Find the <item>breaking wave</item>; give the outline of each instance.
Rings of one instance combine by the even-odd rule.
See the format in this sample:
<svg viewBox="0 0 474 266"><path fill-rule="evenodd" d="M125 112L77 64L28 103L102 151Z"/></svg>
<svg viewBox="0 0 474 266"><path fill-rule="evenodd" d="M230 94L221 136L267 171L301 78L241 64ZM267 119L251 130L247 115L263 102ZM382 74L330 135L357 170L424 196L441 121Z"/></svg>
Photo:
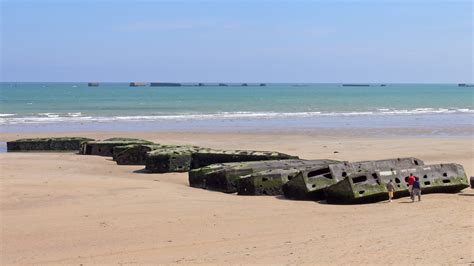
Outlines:
<svg viewBox="0 0 474 266"><path fill-rule="evenodd" d="M0 125L15 124L36 124L49 123L72 122L103 122L126 121L161 121L165 120L170 121L174 120L178 121L187 120L204 120L255 119L305 118L312 117L331 116L338 117L386 115L422 115L445 114L473 114L474 110L467 108L417 108L409 110L399 110L387 108L381 108L374 111L342 112L230 112L208 113L187 113L171 114L149 115L104 116L84 115L80 112L58 113L40 113L28 115L21 115L6 113L0 115Z"/></svg>

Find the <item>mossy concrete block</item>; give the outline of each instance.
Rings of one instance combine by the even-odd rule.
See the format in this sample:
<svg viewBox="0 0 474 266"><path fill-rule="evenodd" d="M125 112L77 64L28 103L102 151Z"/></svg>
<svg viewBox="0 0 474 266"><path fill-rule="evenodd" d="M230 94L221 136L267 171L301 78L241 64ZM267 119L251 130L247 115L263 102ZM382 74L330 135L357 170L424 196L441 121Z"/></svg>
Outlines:
<svg viewBox="0 0 474 266"><path fill-rule="evenodd" d="M424 162L420 159L412 157L405 157L403 158L398 158L377 160L363 161L339 164L332 167L331 171L334 176L343 177L350 173L364 172L376 170L385 171L398 168L403 169L408 169L411 167L424 165Z"/></svg>
<svg viewBox="0 0 474 266"><path fill-rule="evenodd" d="M196 151L197 147L189 146L181 146L183 147L175 148L177 147L169 148L159 149L151 151L146 154L145 167L146 171L153 173L181 172L186 172L191 169L192 153Z"/></svg>
<svg viewBox="0 0 474 266"><path fill-rule="evenodd" d="M235 150L221 150L197 147L195 146L175 146L168 149L158 149L147 154L146 166L146 170L157 173L172 172L183 172L217 163L237 162L248 161L259 161L277 159L297 158L297 157L277 152L257 151ZM183 165L178 165L179 161L183 163Z"/></svg>
<svg viewBox="0 0 474 266"><path fill-rule="evenodd" d="M292 159L298 159L298 157L278 152L270 151L263 151L241 150L226 150L212 149L202 148L193 153L192 164L191 168L195 169L218 163L240 162L251 161L277 160Z"/></svg>
<svg viewBox="0 0 474 266"><path fill-rule="evenodd" d="M308 160L291 159L287 160L276 160L260 161L242 162L217 164L204 167L190 171L189 176L189 180L190 186L229 193L237 192L238 185L237 184L239 179L243 176L249 175L257 172L276 169L288 170L296 168L302 168L316 164L334 162L331 160Z"/></svg>
<svg viewBox="0 0 474 266"><path fill-rule="evenodd" d="M283 193L282 186L299 173L301 169L291 169L287 170L279 169L272 170L267 170L254 173L249 175L243 176L237 180L237 189L238 195L282 195Z"/></svg>
<svg viewBox="0 0 474 266"><path fill-rule="evenodd" d="M113 151L114 147L121 146L125 146L135 144L153 144L153 142L145 140L140 139L126 138L111 138L107 139L98 141L91 141L83 143L81 147L81 153L87 155L93 155L108 156L113 157Z"/></svg>
<svg viewBox="0 0 474 266"><path fill-rule="evenodd" d="M283 190L285 197L292 199L301 200L319 200L324 198L324 192L321 190L331 185L335 184L343 178L338 178L331 175L330 165L325 166L312 168L301 171L284 186Z"/></svg>
<svg viewBox="0 0 474 266"><path fill-rule="evenodd" d="M395 197L408 196L408 177L410 173L419 178L421 189L423 194L430 193L455 193L469 186L464 168L458 164L437 164L435 165L412 166L408 168L397 168L383 171L379 170L358 172L347 175L347 177L338 183L327 188L324 191L328 202L337 203L359 203L374 202L388 199L386 185L391 179L395 185Z"/></svg>
<svg viewBox="0 0 474 266"><path fill-rule="evenodd" d="M284 194L285 184L299 176L303 172L308 172L312 169L327 168L330 163L338 163L338 161L326 160L317 161L309 165L305 165L301 167L293 167L289 169L273 169L257 172L241 178L237 180L238 190L238 195L280 195Z"/></svg>
<svg viewBox="0 0 474 266"><path fill-rule="evenodd" d="M21 139L14 141L7 142L7 152L28 151L79 151L83 143L89 141L93 141L93 139L86 138L80 137L57 137L53 138L37 138Z"/></svg>
<svg viewBox="0 0 474 266"><path fill-rule="evenodd" d="M115 146L113 147L112 152L112 157L115 162L116 160L117 156L122 152L131 148L133 148L138 146L141 144L129 144L131 145ZM158 145L160 144L155 144Z"/></svg>
<svg viewBox="0 0 474 266"><path fill-rule="evenodd" d="M422 193L456 193L470 186L464 169L462 165L453 163L449 163L445 164L428 165L418 168L413 174L418 177L420 182ZM403 181L407 182L410 169L406 172L400 171L400 178L403 178ZM384 176L384 180L388 179Z"/></svg>
<svg viewBox="0 0 474 266"><path fill-rule="evenodd" d="M273 160L269 161L240 162L226 163L222 163L214 164L200 168L191 170L189 173L189 178L190 186L192 187L208 189L222 191L226 190L230 186L229 190L233 190L226 177L227 172L239 176L237 177L248 175L255 172L278 168L283 168L290 169L289 165L303 160Z"/></svg>
<svg viewBox="0 0 474 266"><path fill-rule="evenodd" d="M173 150L194 149L199 148L195 146L183 145L176 145L146 144L132 144L134 145L122 146L114 147L114 160L120 165L146 165L148 156L147 153L153 151L160 151L164 152ZM156 161L151 161L150 164L159 164L159 160L163 158L162 156L156 158L155 157Z"/></svg>
<svg viewBox="0 0 474 266"><path fill-rule="evenodd" d="M313 168L302 171L288 182L284 187L284 193L287 198L302 200L320 200L325 198L324 189L335 184L344 179L349 175L356 175L363 172L388 171L398 168L407 168L424 164L422 160L410 157L408 158L402 158L379 160L355 162L351 163L347 162L341 162Z"/></svg>
<svg viewBox="0 0 474 266"><path fill-rule="evenodd" d="M145 165L146 161L146 153L158 149L163 148L163 145L157 144L130 144L132 145L119 146L113 147L113 160L119 165Z"/></svg>

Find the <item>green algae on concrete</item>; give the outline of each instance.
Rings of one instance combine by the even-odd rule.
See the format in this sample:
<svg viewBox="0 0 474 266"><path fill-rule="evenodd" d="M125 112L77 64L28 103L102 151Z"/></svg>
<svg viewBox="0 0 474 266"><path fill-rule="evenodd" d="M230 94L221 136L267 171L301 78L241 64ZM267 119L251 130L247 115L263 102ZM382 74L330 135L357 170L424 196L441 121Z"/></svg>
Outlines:
<svg viewBox="0 0 474 266"><path fill-rule="evenodd" d="M112 152L112 157L115 162L117 157L121 152L122 152L131 148L137 147L137 146L141 144L129 144L131 145L115 146L113 147ZM157 145L159 145L158 143Z"/></svg>
<svg viewBox="0 0 474 266"><path fill-rule="evenodd" d="M365 171L349 174L345 179L334 185L329 187L324 190L327 201L331 203L359 203L374 202L388 199L386 185L391 179L395 185L395 197L408 196L408 185L407 181L410 173L419 178L421 189L423 194L430 193L454 193L468 187L467 177L463 167L458 164L449 164L441 164L431 165L413 166L406 168L396 168L386 171L374 170L376 171Z"/></svg>
<svg viewBox="0 0 474 266"><path fill-rule="evenodd" d="M79 151L83 143L89 141L93 141L93 139L80 137L56 137L52 138L36 138L20 139L13 141L7 142L7 152L28 151Z"/></svg>
<svg viewBox="0 0 474 266"><path fill-rule="evenodd" d="M157 173L174 172L183 172L217 163L249 161L257 161L281 159L296 158L298 157L276 152L237 150L223 150L195 147L197 146L184 146L171 147L167 149L158 149L147 154L146 165L146 170ZM182 165L178 165L181 161Z"/></svg>
<svg viewBox="0 0 474 266"><path fill-rule="evenodd" d="M275 169L289 170L293 168L302 168L317 164L335 162L331 160L308 160L291 159L287 160L274 160L262 161L240 162L216 164L196 169L189 172L189 180L190 186L229 193L237 192L238 184L238 179L256 172Z"/></svg>
<svg viewBox="0 0 474 266"><path fill-rule="evenodd" d="M81 154L90 155L110 156L111 158L113 155L113 151L114 147L121 146L136 144L153 144L153 142L145 140L140 139L126 138L112 138L108 139L95 141L89 141L84 143L81 147Z"/></svg>
<svg viewBox="0 0 474 266"><path fill-rule="evenodd" d="M178 149L194 149L199 148L195 146L181 145L172 145L150 144L132 144L134 145L122 146L114 147L114 160L120 165L146 165L148 157L153 157L153 154L149 155L147 154L152 151L173 152ZM149 170L155 169L155 164L159 164L164 157L160 155L159 157L150 158L149 165Z"/></svg>
<svg viewBox="0 0 474 266"><path fill-rule="evenodd" d="M331 174L331 165L326 165L326 166L308 169L300 172L286 184L283 189L284 193L287 198L301 200L317 200L325 198L322 189L334 184L343 179Z"/></svg>
<svg viewBox="0 0 474 266"><path fill-rule="evenodd" d="M145 165L146 159L146 153L153 150L159 149L163 147L163 145L157 144L130 144L132 145L118 146L113 148L113 160L119 165Z"/></svg>
<svg viewBox="0 0 474 266"><path fill-rule="evenodd" d="M193 146L179 146L175 147L153 150L146 153L146 159L145 170L152 173L182 172L186 172L191 169L192 155L198 148Z"/></svg>
<svg viewBox="0 0 474 266"><path fill-rule="evenodd" d="M410 167L424 164L422 160L410 157L408 158L402 158L379 160L355 162L351 163L347 162L336 163L321 167L309 169L302 171L286 184L283 189L285 196L290 199L307 200L320 200L325 198L324 189L335 184L344 179L349 175L353 175L358 173L374 171L389 171L392 169L403 167Z"/></svg>
<svg viewBox="0 0 474 266"><path fill-rule="evenodd" d="M249 175L243 176L237 181L237 185L238 195L279 195L283 194L282 186L289 181L289 180L300 172L300 169L290 169L286 170L282 169L269 170L261 171Z"/></svg>
<svg viewBox="0 0 474 266"><path fill-rule="evenodd" d="M469 186L469 183L463 165L452 163L447 164L443 164L427 165L422 167L418 167L415 171L410 171L413 169L405 169L405 171L400 171L399 175L406 183L408 180L408 175L411 173L418 177L420 182L422 193L455 193ZM389 179L385 175L384 180Z"/></svg>
<svg viewBox="0 0 474 266"><path fill-rule="evenodd" d="M310 165L305 165L301 167L295 167L288 169L274 169L266 170L250 174L239 179L237 183L238 187L238 195L280 195L284 194L284 185L291 180L292 180L302 172L308 171L317 167L321 168L325 168L332 163L338 163L338 161L325 160L320 163L315 162Z"/></svg>
<svg viewBox="0 0 474 266"><path fill-rule="evenodd" d="M276 160L291 159L298 159L298 157L278 152L270 151L263 151L241 150L226 150L214 149L202 148L195 152L192 156L192 163L191 168L195 169L199 168L213 164L220 163L252 161Z"/></svg>

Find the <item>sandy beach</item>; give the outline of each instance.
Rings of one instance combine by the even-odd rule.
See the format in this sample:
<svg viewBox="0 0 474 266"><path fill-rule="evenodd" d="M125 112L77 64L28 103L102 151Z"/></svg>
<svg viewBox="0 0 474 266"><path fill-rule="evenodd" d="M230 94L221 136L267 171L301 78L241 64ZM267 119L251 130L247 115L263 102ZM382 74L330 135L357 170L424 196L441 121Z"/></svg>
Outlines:
<svg viewBox="0 0 474 266"><path fill-rule="evenodd" d="M431 194L422 196L422 201L413 203L407 198L398 199L391 203L384 202L361 205L328 205L323 202L293 201L278 197L256 197L219 193L188 187L187 173L159 174L146 174L135 172L143 166L118 166L108 157L84 156L69 153L4 153L0 155L1 185L1 264L58 264L219 263L234 263L383 264L474 264L474 219L473 215L474 191L469 188L458 194ZM273 150L297 155L305 159L325 158L351 161L409 156L419 157L427 163L452 162L463 164L469 177L474 174L473 138L434 138L386 137L338 135L298 134L150 133L79 132L71 133L0 134L1 142L24 137L57 136L79 136L101 138L120 136L145 138L160 143L191 144L215 148Z"/></svg>

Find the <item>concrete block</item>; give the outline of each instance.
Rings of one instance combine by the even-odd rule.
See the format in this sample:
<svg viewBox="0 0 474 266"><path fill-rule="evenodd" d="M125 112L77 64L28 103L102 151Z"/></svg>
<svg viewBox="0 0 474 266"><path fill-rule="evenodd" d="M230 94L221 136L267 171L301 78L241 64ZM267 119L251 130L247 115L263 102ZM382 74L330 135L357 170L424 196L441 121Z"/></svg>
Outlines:
<svg viewBox="0 0 474 266"><path fill-rule="evenodd" d="M197 147L189 146L183 146L181 147L167 148L154 150L147 152L145 162L145 168L148 172L155 173L180 172L186 172L191 169L192 153L196 151Z"/></svg>
<svg viewBox="0 0 474 266"><path fill-rule="evenodd" d="M300 169L295 168L286 170L282 169L266 170L243 176L237 180L237 189L238 195L282 195L283 193L282 187L285 184L300 172Z"/></svg>
<svg viewBox="0 0 474 266"><path fill-rule="evenodd" d="M355 162L342 162L309 169L302 171L286 184L283 189L286 197L291 199L306 200L320 200L325 198L324 189L337 183L344 179L349 175L353 176L361 173L379 171L390 171L399 168L405 168L425 164L422 160L410 157L411 158L402 158L379 160Z"/></svg>
<svg viewBox="0 0 474 266"><path fill-rule="evenodd" d="M307 166L324 163L336 162L332 160L308 160L290 159L288 160L274 160L262 161L240 162L216 164L196 169L189 172L189 178L190 186L229 193L237 192L238 185L237 184L239 179L243 176L249 175L257 172L276 169L289 170L293 168L303 168Z"/></svg>
<svg viewBox="0 0 474 266"><path fill-rule="evenodd" d="M53 138L37 138L21 139L14 141L7 142L7 152L26 151L79 151L83 143L89 141L93 141L93 139L78 137L57 137Z"/></svg>
<svg viewBox="0 0 474 266"><path fill-rule="evenodd" d="M81 154L88 155L95 155L106 156L113 157L113 151L114 147L121 146L136 144L153 144L153 142L145 140L140 139L126 138L111 138L103 140L95 141L89 141L82 144L81 149Z"/></svg>
<svg viewBox="0 0 474 266"><path fill-rule="evenodd" d="M192 157L192 169L196 169L213 164L220 163L236 162L253 161L275 160L292 159L298 159L298 157L282 153L271 151L263 151L241 150L226 150L212 149L202 148L193 153Z"/></svg>
<svg viewBox="0 0 474 266"><path fill-rule="evenodd" d="M164 145L156 144L130 144L132 145L118 146L113 147L113 160L119 165L146 165L146 153L156 149L160 149L164 147Z"/></svg>
<svg viewBox="0 0 474 266"><path fill-rule="evenodd" d="M419 178L421 189L423 194L430 193L455 193L469 186L466 174L463 167L458 164L437 164L433 165L413 166L406 168L401 167L390 170L375 170L352 173L340 182L325 189L324 191L328 202L339 203L359 203L374 202L388 199L386 185L391 179L395 185L395 197L408 196L408 177L410 173Z"/></svg>

